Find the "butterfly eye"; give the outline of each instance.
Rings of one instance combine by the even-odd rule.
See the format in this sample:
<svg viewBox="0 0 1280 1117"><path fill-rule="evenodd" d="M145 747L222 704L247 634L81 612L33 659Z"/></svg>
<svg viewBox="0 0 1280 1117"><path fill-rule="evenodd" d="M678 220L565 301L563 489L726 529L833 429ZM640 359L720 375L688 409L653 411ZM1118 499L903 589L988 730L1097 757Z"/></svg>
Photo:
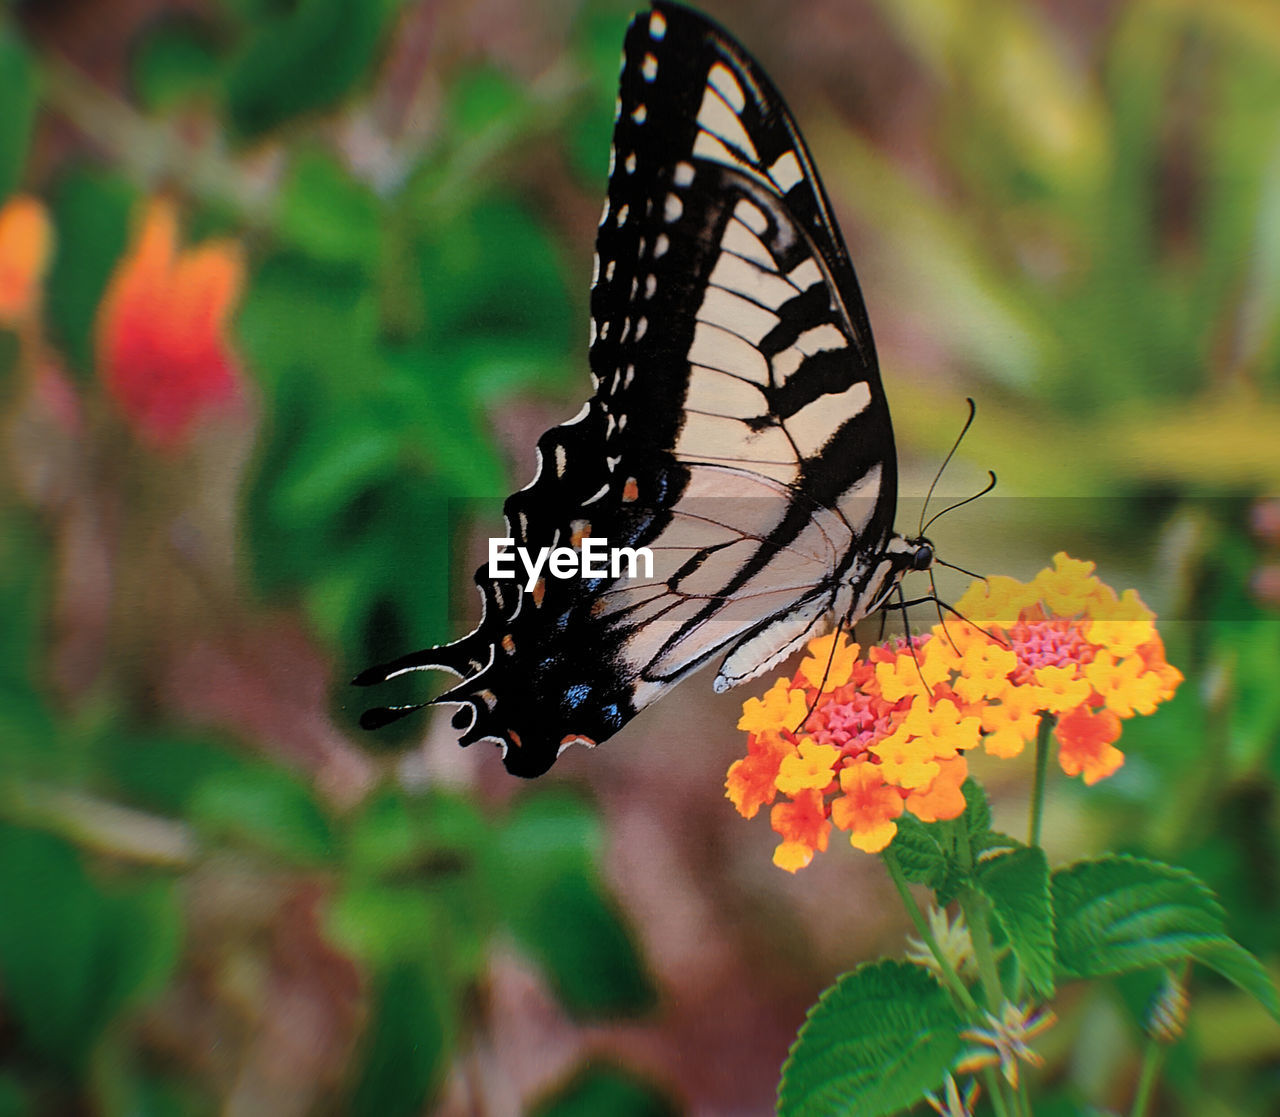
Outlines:
<svg viewBox="0 0 1280 1117"><path fill-rule="evenodd" d="M932 545L926 541L921 541L912 558L912 568L916 571L926 571L934 564L934 551Z"/></svg>

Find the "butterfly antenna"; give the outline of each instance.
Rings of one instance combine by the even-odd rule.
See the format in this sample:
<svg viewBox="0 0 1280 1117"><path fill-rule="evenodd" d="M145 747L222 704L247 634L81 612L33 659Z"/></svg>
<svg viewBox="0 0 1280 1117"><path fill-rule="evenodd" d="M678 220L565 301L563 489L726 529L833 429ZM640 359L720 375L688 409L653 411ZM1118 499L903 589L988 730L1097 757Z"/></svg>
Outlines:
<svg viewBox="0 0 1280 1117"><path fill-rule="evenodd" d="M376 730L403 718L426 707L430 702L409 705L371 708L362 713L359 720L361 727L366 730Z"/></svg>
<svg viewBox="0 0 1280 1117"><path fill-rule="evenodd" d="M989 579L985 576L948 562L935 557L934 564L948 568L989 584Z"/></svg>
<svg viewBox="0 0 1280 1117"><path fill-rule="evenodd" d="M844 628L846 618L842 617L837 625L825 669L816 693L806 712L805 716L792 732L795 736L800 733L814 712L822 696L833 662L840 636Z"/></svg>
<svg viewBox="0 0 1280 1117"><path fill-rule="evenodd" d="M989 482L982 490L948 507L936 514L926 523L921 526L920 534L923 535L933 523L942 516L978 499L993 490L998 482L995 473L989 470Z"/></svg>
<svg viewBox="0 0 1280 1117"><path fill-rule="evenodd" d="M927 527L924 523L924 518L927 512L928 504L943 473L957 451L962 441L973 422L976 412L976 406L973 399L966 397L969 409L969 414L955 442L941 464L930 486L921 510L919 535L923 535Z"/></svg>

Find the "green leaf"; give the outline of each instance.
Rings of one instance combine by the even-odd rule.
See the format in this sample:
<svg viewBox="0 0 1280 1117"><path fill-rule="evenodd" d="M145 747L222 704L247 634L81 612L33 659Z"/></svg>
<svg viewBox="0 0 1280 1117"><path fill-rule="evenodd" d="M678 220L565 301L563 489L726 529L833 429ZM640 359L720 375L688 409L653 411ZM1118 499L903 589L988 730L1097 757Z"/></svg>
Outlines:
<svg viewBox="0 0 1280 1117"><path fill-rule="evenodd" d="M811 1009L784 1066L779 1090L778 1117L883 1117L910 1106L940 1083L962 1048L959 1033L964 1024L943 988L925 969L898 961L867 964L841 977Z"/></svg>
<svg viewBox="0 0 1280 1117"><path fill-rule="evenodd" d="M1256 999L1275 1020L1280 1021L1280 1000L1274 983L1268 971L1257 958L1238 943L1228 938L1207 942L1197 946L1191 953L1195 960L1230 981L1243 991Z"/></svg>
<svg viewBox="0 0 1280 1117"><path fill-rule="evenodd" d="M953 873L953 865L930 827L913 816L905 813L897 821L897 832L888 850L896 858L908 881L926 886L934 890L940 889Z"/></svg>
<svg viewBox="0 0 1280 1117"><path fill-rule="evenodd" d="M215 91L219 65L211 29L196 19L179 15L158 21L149 31L134 53L131 68L132 83L139 102L149 110L162 110L195 98L210 98Z"/></svg>
<svg viewBox="0 0 1280 1117"><path fill-rule="evenodd" d="M982 786L972 778L967 778L961 788L966 801L966 807L961 817L964 830L968 834L975 858L984 847L984 843L991 831L991 816L989 804Z"/></svg>
<svg viewBox="0 0 1280 1117"><path fill-rule="evenodd" d="M334 835L310 790L284 771L263 765L212 773L193 794L190 809L191 822L212 840L247 849L295 864L323 864L333 857Z"/></svg>
<svg viewBox="0 0 1280 1117"><path fill-rule="evenodd" d="M231 119L238 130L248 137L258 136L300 114L330 108L343 98L363 76L370 72L384 30L399 4L386 0L300 0L278 18L257 24L257 32L237 55L225 80Z"/></svg>
<svg viewBox="0 0 1280 1117"><path fill-rule="evenodd" d="M994 914L1005 934L1028 982L1042 997L1049 998L1054 992L1053 976L1055 957L1053 933L1053 916L1050 900L1048 863L1043 851L1037 848L1022 848L984 860L977 867L976 884L991 903Z"/></svg>
<svg viewBox="0 0 1280 1117"><path fill-rule="evenodd" d="M441 1083L455 1040L457 1023L452 1005L427 966L404 964L389 969L380 980L359 1078L347 1112L358 1117L410 1117L421 1112Z"/></svg>
<svg viewBox="0 0 1280 1117"><path fill-rule="evenodd" d="M25 1045L64 1076L80 1077L92 1049L105 1027L127 1004L153 993L169 979L180 951L181 923L174 889L166 883L114 884L108 890L89 877L76 850L57 838L0 825L0 976L8 1013Z"/></svg>
<svg viewBox="0 0 1280 1117"><path fill-rule="evenodd" d="M605 1113L611 1117L675 1117L680 1111L673 1103L642 1078L623 1069L593 1062L575 1074L572 1080L535 1104L531 1110L531 1117L596 1117Z"/></svg>
<svg viewBox="0 0 1280 1117"><path fill-rule="evenodd" d="M326 151L315 149L302 152L295 159L279 199L278 231L281 237L322 263L369 266L377 260L381 231L378 201L369 189L357 181Z"/></svg>
<svg viewBox="0 0 1280 1117"><path fill-rule="evenodd" d="M1057 923L1058 968L1067 977L1089 977L1116 974L1193 959L1215 970L1257 999L1280 1020L1280 1005L1274 987L1255 959L1225 934L1223 910L1210 890L1193 874L1166 864L1125 856L1112 856L1069 866L1052 874L1052 901Z"/></svg>
<svg viewBox="0 0 1280 1117"><path fill-rule="evenodd" d="M56 229L56 248L48 283L47 311L74 363L82 373L89 374L94 366L94 325L101 298L109 278L127 245L130 212L136 192L122 178L96 170L77 170L65 177L53 192L53 210Z"/></svg>
<svg viewBox="0 0 1280 1117"><path fill-rule="evenodd" d="M492 874L495 892L502 897L502 913L513 934L542 968L566 1008L581 1018L638 1013L652 1007L655 993L630 930L603 886L596 865L600 844L599 823L594 810L581 798L557 792L539 794L523 799L500 829L493 853Z"/></svg>
<svg viewBox="0 0 1280 1117"><path fill-rule="evenodd" d="M0 203L19 186L23 175L37 102L37 70L33 59L24 42L19 39L7 21L0 21L0 105L4 106L0 114Z"/></svg>

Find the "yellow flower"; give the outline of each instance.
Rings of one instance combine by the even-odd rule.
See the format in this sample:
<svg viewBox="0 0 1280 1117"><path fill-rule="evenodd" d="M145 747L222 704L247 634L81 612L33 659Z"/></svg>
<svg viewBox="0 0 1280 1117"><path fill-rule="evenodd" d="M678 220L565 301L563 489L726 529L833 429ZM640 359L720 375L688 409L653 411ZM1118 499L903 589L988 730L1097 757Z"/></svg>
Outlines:
<svg viewBox="0 0 1280 1117"><path fill-rule="evenodd" d="M967 703L975 703L983 699L992 700L1000 698L1011 688L1010 676L1018 667L1017 657L1012 650L984 637L982 641L969 644L964 650L961 658L960 675L953 686L957 693Z"/></svg>
<svg viewBox="0 0 1280 1117"><path fill-rule="evenodd" d="M1092 689L1088 680L1079 678L1076 667L1043 666L1034 669L1033 675L1040 688L1040 699L1045 709L1053 713L1061 713L1076 707L1087 701Z"/></svg>
<svg viewBox="0 0 1280 1117"><path fill-rule="evenodd" d="M1084 670L1087 681L1102 698L1106 708L1125 718L1137 713L1151 714L1160 700L1162 681L1159 676L1146 670L1144 662L1137 655L1118 659L1108 651L1102 651Z"/></svg>
<svg viewBox="0 0 1280 1117"><path fill-rule="evenodd" d="M819 744L806 738L799 743L797 753L785 757L781 762L776 782L777 789L787 795L794 795L802 789L823 790L834 780L833 769L841 754L839 749L830 745Z"/></svg>
<svg viewBox="0 0 1280 1117"><path fill-rule="evenodd" d="M821 686L833 690L850 682L854 664L859 654L859 645L849 642L845 633L841 632L818 638L809 642L809 656L800 663L800 674L806 683L815 689Z"/></svg>
<svg viewBox="0 0 1280 1117"><path fill-rule="evenodd" d="M950 698L941 698L935 702L915 701L902 724L906 731L917 735L928 744L933 756L947 758L955 756L957 751L976 747L980 742L980 719L975 715L964 715Z"/></svg>
<svg viewBox="0 0 1280 1117"><path fill-rule="evenodd" d="M1047 723L1055 725L1060 769L1090 785L1115 773L1125 758L1116 746L1122 718L1149 713L1173 695L1183 676L1168 662L1151 613L1132 589L1118 595L1095 576L1094 565L1061 554L1029 584L998 576L972 586L957 606L970 618L936 626L907 646L899 639L861 650L841 634L814 639L794 678L779 678L763 697L746 700L738 727L749 732L747 755L729 768L726 794L748 818L771 802L773 826L783 837L774 862L794 873L825 847L831 824L848 832L853 847L875 853L891 843L904 810L924 822L953 818L963 811L968 752L982 746L993 758L1017 757ZM803 721L806 735L797 745L794 734Z"/></svg>
<svg viewBox="0 0 1280 1117"><path fill-rule="evenodd" d="M1095 563L1072 559L1064 551L1054 555L1054 568L1041 571L1031 583L1035 597L1044 601L1050 612L1063 616L1068 616L1082 611L1089 600L1101 584L1093 574Z"/></svg>
<svg viewBox="0 0 1280 1117"><path fill-rule="evenodd" d="M791 681L781 677L761 699L749 698L745 701L742 715L737 724L737 728L751 733L759 733L768 731L793 730L803 721L807 712L807 705L803 691L792 689Z"/></svg>
<svg viewBox="0 0 1280 1117"><path fill-rule="evenodd" d="M904 726L868 750L879 759L883 778L898 787L911 789L927 787L940 772L932 743L922 737L912 736Z"/></svg>

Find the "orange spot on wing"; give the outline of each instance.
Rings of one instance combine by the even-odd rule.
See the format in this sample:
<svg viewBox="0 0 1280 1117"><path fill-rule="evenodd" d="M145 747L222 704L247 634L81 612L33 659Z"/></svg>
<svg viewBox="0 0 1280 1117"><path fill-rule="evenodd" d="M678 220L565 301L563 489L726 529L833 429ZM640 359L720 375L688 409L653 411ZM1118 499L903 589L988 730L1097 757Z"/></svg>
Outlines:
<svg viewBox="0 0 1280 1117"><path fill-rule="evenodd" d="M511 742L515 747L519 748L523 745L520 737L514 730L508 729L508 736Z"/></svg>
<svg viewBox="0 0 1280 1117"><path fill-rule="evenodd" d="M502 640L502 645L505 651L509 654L513 654L515 650L515 643L511 634L505 634Z"/></svg>
<svg viewBox="0 0 1280 1117"><path fill-rule="evenodd" d="M637 500L639 495L638 485L635 478L628 478L624 486L622 497L623 502L633 502Z"/></svg>
<svg viewBox="0 0 1280 1117"><path fill-rule="evenodd" d="M592 527L589 521L585 520L574 520L572 526L574 529L570 537L570 545L575 548L579 548L583 540L591 535L592 531Z"/></svg>
<svg viewBox="0 0 1280 1117"><path fill-rule="evenodd" d="M572 733L563 737L560 743L563 746L578 743L582 744L589 748L594 748L597 743L592 739L580 734Z"/></svg>
<svg viewBox="0 0 1280 1117"><path fill-rule="evenodd" d="M545 594L545 579L540 578L535 584L531 595L535 606L540 608Z"/></svg>

